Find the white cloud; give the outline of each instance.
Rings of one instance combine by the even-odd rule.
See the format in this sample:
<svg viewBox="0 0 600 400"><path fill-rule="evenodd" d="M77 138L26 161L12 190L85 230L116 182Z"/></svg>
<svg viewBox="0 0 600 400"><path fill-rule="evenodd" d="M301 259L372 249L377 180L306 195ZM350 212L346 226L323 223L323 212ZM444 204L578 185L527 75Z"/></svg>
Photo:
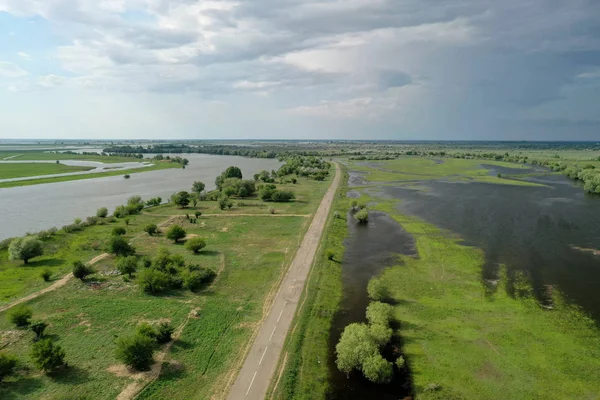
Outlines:
<svg viewBox="0 0 600 400"><path fill-rule="evenodd" d="M22 52L18 52L17 55L21 58L25 60L29 61L33 58L28 53Z"/></svg>
<svg viewBox="0 0 600 400"><path fill-rule="evenodd" d="M62 85L66 82L66 78L51 74L50 75L40 76L37 80L37 84L42 87L45 88L52 88L57 87Z"/></svg>
<svg viewBox="0 0 600 400"><path fill-rule="evenodd" d="M18 66L10 62L0 61L0 77L13 78L17 78L22 77L28 75L28 72L24 70Z"/></svg>

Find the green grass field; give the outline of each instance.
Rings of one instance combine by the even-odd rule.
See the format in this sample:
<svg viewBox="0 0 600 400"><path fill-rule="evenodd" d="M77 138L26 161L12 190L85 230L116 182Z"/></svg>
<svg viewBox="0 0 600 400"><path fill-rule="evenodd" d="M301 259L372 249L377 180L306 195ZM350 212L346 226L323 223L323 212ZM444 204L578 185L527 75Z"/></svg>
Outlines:
<svg viewBox="0 0 600 400"><path fill-rule="evenodd" d="M301 179L299 185L289 185L297 194L298 202L274 205L292 216L273 215L258 200L241 200L256 205L236 206L230 211L221 213L216 202L199 202L196 208L177 209L169 204L149 209L134 217L127 229L126 237L131 240L139 255L152 256L160 247L167 247L173 254L182 254L187 261L218 271L218 276L211 286L196 294L181 290L175 290L160 296L143 295L133 282L125 282L121 276L104 275L100 272L114 270L113 258L104 260L94 267L99 271L84 283L73 279L65 286L29 302L36 319L42 319L51 324L46 332L64 348L70 368L52 377L45 376L36 371L28 357L32 333L16 329L7 322L5 312L0 313L0 348L19 357L21 363L18 376L7 379L0 387L0 398L70 399L80 398L113 399L135 379L114 358L115 338L121 335L130 334L139 322L169 319L174 326L186 324L179 339L175 342L163 366L162 374L140 394L140 398L201 399L224 397L224 390L234 377L241 364L245 349L265 310L265 302L269 299L291 260L311 219L303 214L313 214L331 181L318 182ZM52 266L55 279L69 271L71 262L76 259L88 260L103 252L105 242L114 226L124 226L123 220L111 224L91 227L81 232L71 234L59 233L45 243L49 255L31 260L28 267L6 259L6 249L0 255L0 281L7 282L2 301L18 298L48 285L37 275L44 266ZM162 235L151 237L141 231L146 224L163 222L171 218L165 228L174 223L182 225L189 235L197 235L205 239L208 245L200 255L193 255L180 244L174 244ZM203 213L196 224L189 223L184 214Z"/></svg>
<svg viewBox="0 0 600 400"><path fill-rule="evenodd" d="M0 179L5 179L25 177L67 173L74 172L87 171L93 169L93 167L69 166L62 164L50 164L28 163L13 163L15 164L2 163L0 166Z"/></svg>
<svg viewBox="0 0 600 400"><path fill-rule="evenodd" d="M0 160L14 156L11 160L19 161L30 160L44 160L48 161L63 160L69 160L92 161L107 163L135 162L140 160L131 157L113 156L92 155L74 154L68 154L57 152L49 152L25 150L23 151L0 151Z"/></svg>

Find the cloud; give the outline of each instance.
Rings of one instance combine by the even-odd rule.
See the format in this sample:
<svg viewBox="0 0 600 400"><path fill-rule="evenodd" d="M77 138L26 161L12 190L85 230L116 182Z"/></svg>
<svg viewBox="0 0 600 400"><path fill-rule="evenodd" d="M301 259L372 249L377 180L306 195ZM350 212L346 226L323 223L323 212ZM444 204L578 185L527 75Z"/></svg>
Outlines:
<svg viewBox="0 0 600 400"><path fill-rule="evenodd" d="M21 58L25 60L29 61L33 58L28 53L22 52L18 52L17 55Z"/></svg>
<svg viewBox="0 0 600 400"><path fill-rule="evenodd" d="M28 75L28 72L24 70L18 66L10 62L0 61L0 77L13 78L17 78L22 77Z"/></svg>
<svg viewBox="0 0 600 400"><path fill-rule="evenodd" d="M50 74L51 75L40 76L37 80L37 84L42 87L45 88L54 88L63 85L67 80L66 78Z"/></svg>

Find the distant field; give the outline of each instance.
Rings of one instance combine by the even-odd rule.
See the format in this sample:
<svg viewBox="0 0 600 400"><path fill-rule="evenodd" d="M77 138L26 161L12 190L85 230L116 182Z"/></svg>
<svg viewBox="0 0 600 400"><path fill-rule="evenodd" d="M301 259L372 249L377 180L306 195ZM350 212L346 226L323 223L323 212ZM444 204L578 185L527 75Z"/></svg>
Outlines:
<svg viewBox="0 0 600 400"><path fill-rule="evenodd" d="M0 160L13 156L12 160L18 160L20 161L27 160L79 160L94 161L106 163L135 162L140 160L138 159L130 157L114 156L89 155L77 154L66 154L58 152L28 151L14 151L6 152L0 151Z"/></svg>
<svg viewBox="0 0 600 400"><path fill-rule="evenodd" d="M8 261L6 250L0 251L0 279L3 283L0 305L48 286L39 276L40 270L48 266L53 272L54 281L67 273L73 260L88 260L104 251L105 244L114 226L124 226L127 231L126 238L132 242L140 256L153 256L159 248L164 247L174 254L181 254L187 262L213 269L219 274L213 284L197 293L181 290L173 290L159 296L141 294L134 282L127 282L120 276L100 274L114 269L114 258L105 259L95 267L98 272L85 283L72 279L66 286L27 303L33 309L34 318L46 320L50 325L47 331L65 349L70 368L50 378L38 373L30 363L28 356L31 344L30 332L15 330L7 321L5 312L0 312L0 349L18 355L24 367L16 378L8 378L0 387L0 398L88 398L91 392L94 399L113 399L135 380L114 358L115 337L132 333L138 322L169 319L174 326L184 326L181 336L174 344L163 366L162 374L141 393L140 398L167 399L186 399L225 398L225 389L241 365L245 349L265 310L265 302L272 294L294 254L317 206L331 181L318 182L300 179L298 184L285 186L296 193L298 201L286 204L268 204L266 208L261 201L255 199L239 200L231 211L221 211L216 202L199 202L196 208L178 209L169 204L148 209L132 218L128 226L120 218L116 222L87 228L81 232L69 234L61 232L44 243L48 255L33 259L26 268L21 262ZM184 227L189 235L198 235L206 240L208 246L198 255L193 255L180 244L174 244L163 235L149 237L142 229L149 223L165 223L163 230L176 223ZM190 223L184 215L203 212L196 223ZM271 205L277 210L274 216L267 210Z"/></svg>
<svg viewBox="0 0 600 400"><path fill-rule="evenodd" d="M85 171L93 169L93 167L69 166L62 164L21 163L16 163L12 164L4 163L0 163L0 179L18 178L22 177L46 175Z"/></svg>

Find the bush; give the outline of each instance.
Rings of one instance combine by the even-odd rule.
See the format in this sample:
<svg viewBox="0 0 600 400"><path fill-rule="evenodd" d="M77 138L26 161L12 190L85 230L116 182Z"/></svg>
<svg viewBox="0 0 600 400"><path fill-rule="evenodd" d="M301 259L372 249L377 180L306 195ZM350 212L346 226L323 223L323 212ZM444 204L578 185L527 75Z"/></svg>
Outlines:
<svg viewBox="0 0 600 400"><path fill-rule="evenodd" d="M108 252L115 255L120 256L127 256L135 254L135 249L121 236L112 236L109 241L108 246Z"/></svg>
<svg viewBox="0 0 600 400"><path fill-rule="evenodd" d="M290 191L277 190L272 193L271 197L271 201L276 202L288 202L291 200L295 199L295 195L294 193Z"/></svg>
<svg viewBox="0 0 600 400"><path fill-rule="evenodd" d="M137 282L143 292L149 294L154 294L159 293L168 289L170 285L170 278L165 272L161 271L151 268L145 269L138 273Z"/></svg>
<svg viewBox="0 0 600 400"><path fill-rule="evenodd" d="M131 220L129 217L126 217L124 220L125 224L128 225L130 224Z"/></svg>
<svg viewBox="0 0 600 400"><path fill-rule="evenodd" d="M362 364L362 370L365 377L372 382L379 384L386 384L392 381L393 373L393 368L392 363L387 361L379 354L373 354L365 359Z"/></svg>
<svg viewBox="0 0 600 400"><path fill-rule="evenodd" d="M199 218L202 214L202 212L198 211L197 210L194 214L196 218Z"/></svg>
<svg viewBox="0 0 600 400"><path fill-rule="evenodd" d="M52 275L52 273L50 269L46 268L40 273L40 275L45 282L49 282Z"/></svg>
<svg viewBox="0 0 600 400"><path fill-rule="evenodd" d="M370 299L381 302L386 300L390 297L389 293L387 289L380 278L374 277L369 281L367 289L368 294Z"/></svg>
<svg viewBox="0 0 600 400"><path fill-rule="evenodd" d="M152 339L138 334L130 337L122 337L117 339L115 355L117 359L126 365L139 371L148 370L153 363L154 344Z"/></svg>
<svg viewBox="0 0 600 400"><path fill-rule="evenodd" d="M17 358L11 355L4 353L0 353L0 384L4 378L13 374L17 363Z"/></svg>
<svg viewBox="0 0 600 400"><path fill-rule="evenodd" d="M100 218L106 218L108 215L108 210L106 207L102 207L97 210L96 216Z"/></svg>
<svg viewBox="0 0 600 400"><path fill-rule="evenodd" d="M189 250L195 254L198 254L202 249L206 247L206 243L204 239L196 237L188 239L185 243L185 248Z"/></svg>
<svg viewBox="0 0 600 400"><path fill-rule="evenodd" d="M83 225L75 224L69 224L71 225L66 225L62 227L63 231L66 233L72 233L76 232L81 231L85 228L84 227Z"/></svg>
<svg viewBox="0 0 600 400"><path fill-rule="evenodd" d="M92 274L94 272L92 268L86 265L81 261L75 261L73 264L72 272L74 277L79 279L83 281L87 276Z"/></svg>
<svg viewBox="0 0 600 400"><path fill-rule="evenodd" d="M338 219L340 218L340 214L339 211L335 211L334 214L334 218Z"/></svg>
<svg viewBox="0 0 600 400"><path fill-rule="evenodd" d="M30 328L36 335L35 339L36 341L41 339L42 337L43 339L45 329L48 327L48 324L42 321L36 321L32 323L31 322Z"/></svg>
<svg viewBox="0 0 600 400"><path fill-rule="evenodd" d="M351 205L352 209L356 209L358 205L358 201L357 200L353 200L351 203Z"/></svg>
<svg viewBox="0 0 600 400"><path fill-rule="evenodd" d="M274 215L276 211L275 208L271 207L269 207L269 213L273 215Z"/></svg>
<svg viewBox="0 0 600 400"><path fill-rule="evenodd" d="M335 258L335 252L332 250L327 250L327 256L328 260L333 261Z"/></svg>
<svg viewBox="0 0 600 400"><path fill-rule="evenodd" d="M221 196L218 201L220 209L223 210L226 208L232 208L233 204L233 202L226 196Z"/></svg>
<svg viewBox="0 0 600 400"><path fill-rule="evenodd" d="M18 305L13 308L8 312L7 316L9 321L15 325L15 326L20 328L28 326L30 324L30 320L33 314L31 309L24 305Z"/></svg>
<svg viewBox="0 0 600 400"><path fill-rule="evenodd" d="M153 326L146 322L143 322L136 327L136 335L139 335L144 336L150 339L154 340L156 334L155 330Z"/></svg>
<svg viewBox="0 0 600 400"><path fill-rule="evenodd" d="M186 237L186 232L181 226L177 225L172 225L167 232L167 238L174 241L174 243L176 243L180 240Z"/></svg>
<svg viewBox="0 0 600 400"><path fill-rule="evenodd" d="M162 322L156 327L155 339L158 344L162 344L170 342L172 339L172 335L175 330L169 322Z"/></svg>
<svg viewBox="0 0 600 400"><path fill-rule="evenodd" d="M195 291L199 290L205 285L209 283L213 280L216 275L215 272L210 269L205 268L201 268L197 270L185 271L182 275L183 285L182 283L183 288L188 290Z"/></svg>
<svg viewBox="0 0 600 400"><path fill-rule="evenodd" d="M368 222L369 214L368 210L365 208L363 208L363 209L355 214L355 218L359 223L364 224Z"/></svg>
<svg viewBox="0 0 600 400"><path fill-rule="evenodd" d="M35 237L29 236L28 237L18 238L11 241L8 251L10 260L23 260L26 265L31 258L43 255L43 251L42 242Z"/></svg>
<svg viewBox="0 0 600 400"><path fill-rule="evenodd" d="M130 175L129 174L125 174L124 177L124 179L130 179Z"/></svg>
<svg viewBox="0 0 600 400"><path fill-rule="evenodd" d="M378 324L388 327L392 319L393 315L393 307L388 304L380 302L371 302L367 308L366 313L367 320L372 324Z"/></svg>
<svg viewBox="0 0 600 400"><path fill-rule="evenodd" d="M136 272L138 263L136 256L128 256L126 257L120 257L117 261L116 265L117 269L121 274L126 275L130 277Z"/></svg>
<svg viewBox="0 0 600 400"><path fill-rule="evenodd" d="M199 181L195 181L192 186L192 192L199 194L205 190L205 185L203 182Z"/></svg>
<svg viewBox="0 0 600 400"><path fill-rule="evenodd" d="M50 339L43 339L33 344L31 356L33 362L36 367L45 372L49 372L64 365L65 352L59 345L55 345Z"/></svg>
<svg viewBox="0 0 600 400"><path fill-rule="evenodd" d="M116 227L114 227L112 231L112 235L119 236L125 235L126 234L126 230L124 227L118 226Z"/></svg>
<svg viewBox="0 0 600 400"><path fill-rule="evenodd" d="M147 233L151 236L152 236L158 232L158 228L156 224L149 224L145 226L144 231Z"/></svg>
<svg viewBox="0 0 600 400"><path fill-rule="evenodd" d="M171 202L172 202L180 208L184 208L188 206L190 202L190 194L186 191L181 191L177 193L176 193L171 196Z"/></svg>

